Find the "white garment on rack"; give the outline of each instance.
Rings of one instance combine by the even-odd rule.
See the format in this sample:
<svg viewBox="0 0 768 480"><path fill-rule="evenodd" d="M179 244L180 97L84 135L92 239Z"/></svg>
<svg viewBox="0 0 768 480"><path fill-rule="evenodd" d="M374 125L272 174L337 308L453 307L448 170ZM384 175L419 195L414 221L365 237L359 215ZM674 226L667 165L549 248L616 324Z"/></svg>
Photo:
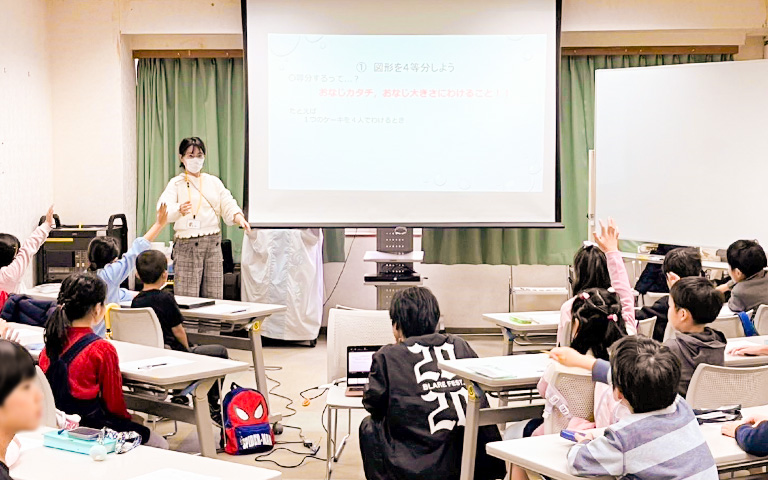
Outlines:
<svg viewBox="0 0 768 480"><path fill-rule="evenodd" d="M243 301L287 305L287 311L271 315L262 325L262 335L269 338L294 341L316 340L322 323L323 307L323 262L322 255L323 235L321 229L253 229L250 234L244 236L241 261L241 291Z"/></svg>

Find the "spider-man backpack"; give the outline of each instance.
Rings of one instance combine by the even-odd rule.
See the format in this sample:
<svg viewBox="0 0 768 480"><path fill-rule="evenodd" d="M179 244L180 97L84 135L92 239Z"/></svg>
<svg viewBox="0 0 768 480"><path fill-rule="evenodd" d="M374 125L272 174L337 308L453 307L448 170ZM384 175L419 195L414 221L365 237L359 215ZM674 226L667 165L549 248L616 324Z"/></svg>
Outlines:
<svg viewBox="0 0 768 480"><path fill-rule="evenodd" d="M269 420L268 405L263 395L255 389L241 387L233 382L230 391L226 395L223 401L224 421L224 428L226 440L225 452L229 454L238 455L256 453L268 451L274 447L275 439Z"/></svg>

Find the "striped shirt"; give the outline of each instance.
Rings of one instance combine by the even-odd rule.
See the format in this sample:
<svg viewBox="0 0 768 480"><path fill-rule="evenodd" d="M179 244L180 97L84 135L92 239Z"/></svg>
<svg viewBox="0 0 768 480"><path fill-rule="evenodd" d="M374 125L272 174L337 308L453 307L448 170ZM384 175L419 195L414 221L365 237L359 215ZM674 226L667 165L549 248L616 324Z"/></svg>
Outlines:
<svg viewBox="0 0 768 480"><path fill-rule="evenodd" d="M631 414L605 430L604 436L574 445L568 452L568 466L570 474L584 476L615 476L626 479L683 480L718 480L718 474L715 462L692 410L682 397L678 396L673 404L661 410L639 414Z"/></svg>

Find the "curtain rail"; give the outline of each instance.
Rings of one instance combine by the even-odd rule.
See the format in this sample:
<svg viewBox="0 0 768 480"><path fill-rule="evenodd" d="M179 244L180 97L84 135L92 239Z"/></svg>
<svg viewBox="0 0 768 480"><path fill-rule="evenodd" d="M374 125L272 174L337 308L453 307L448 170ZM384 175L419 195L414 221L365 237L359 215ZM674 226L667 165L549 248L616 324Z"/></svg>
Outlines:
<svg viewBox="0 0 768 480"><path fill-rule="evenodd" d="M667 55L710 54L719 55L726 54L737 54L739 50L739 45L698 45L694 46L638 46L616 47L563 47L561 52L562 56L625 55Z"/></svg>
<svg viewBox="0 0 768 480"><path fill-rule="evenodd" d="M133 50L133 58L137 59L148 58L243 58L243 49L223 49L199 50L187 49L185 50Z"/></svg>

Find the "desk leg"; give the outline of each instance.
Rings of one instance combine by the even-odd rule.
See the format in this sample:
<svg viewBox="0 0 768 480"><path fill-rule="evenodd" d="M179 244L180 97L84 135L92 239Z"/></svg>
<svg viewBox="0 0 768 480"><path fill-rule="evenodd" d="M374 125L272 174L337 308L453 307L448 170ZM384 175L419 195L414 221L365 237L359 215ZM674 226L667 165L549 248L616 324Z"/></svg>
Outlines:
<svg viewBox="0 0 768 480"><path fill-rule="evenodd" d="M330 479L332 471L333 461L335 446L333 445L331 433L332 431L332 415L333 409L329 407L327 409L327 449L326 451L327 461L326 479Z"/></svg>
<svg viewBox="0 0 768 480"><path fill-rule="evenodd" d="M473 480L475 466L481 403L484 393L477 384L471 382L467 382L468 397L466 413L466 422L463 446L460 476L460 480Z"/></svg>
<svg viewBox="0 0 768 480"><path fill-rule="evenodd" d="M514 343L516 336L510 329L506 328L502 328L502 332L504 339L502 354L503 356L512 355L513 351ZM507 406L508 402L505 392L499 392L498 403L499 401L499 407L503 407ZM503 425L500 425L500 427L503 432Z"/></svg>
<svg viewBox="0 0 768 480"><path fill-rule="evenodd" d="M253 324L249 327L249 335L251 342L251 350L256 383L256 387L263 395L267 403L270 414L270 421L273 425L275 433L279 435L283 432L283 427L278 423L282 420L282 415L274 411L270 402L269 393L269 387L265 371L265 365L260 331L261 323L265 319L261 318L255 320Z"/></svg>
<svg viewBox="0 0 768 480"><path fill-rule="evenodd" d="M193 404L199 442L202 456L211 458L215 458L217 447L213 433L213 424L211 419L207 394L209 390L215 383L217 379L207 379L199 383L193 394Z"/></svg>
<svg viewBox="0 0 768 480"><path fill-rule="evenodd" d="M514 342L516 336L510 329L506 328L502 328L502 332L504 339L502 354L504 356L511 355L513 354Z"/></svg>

